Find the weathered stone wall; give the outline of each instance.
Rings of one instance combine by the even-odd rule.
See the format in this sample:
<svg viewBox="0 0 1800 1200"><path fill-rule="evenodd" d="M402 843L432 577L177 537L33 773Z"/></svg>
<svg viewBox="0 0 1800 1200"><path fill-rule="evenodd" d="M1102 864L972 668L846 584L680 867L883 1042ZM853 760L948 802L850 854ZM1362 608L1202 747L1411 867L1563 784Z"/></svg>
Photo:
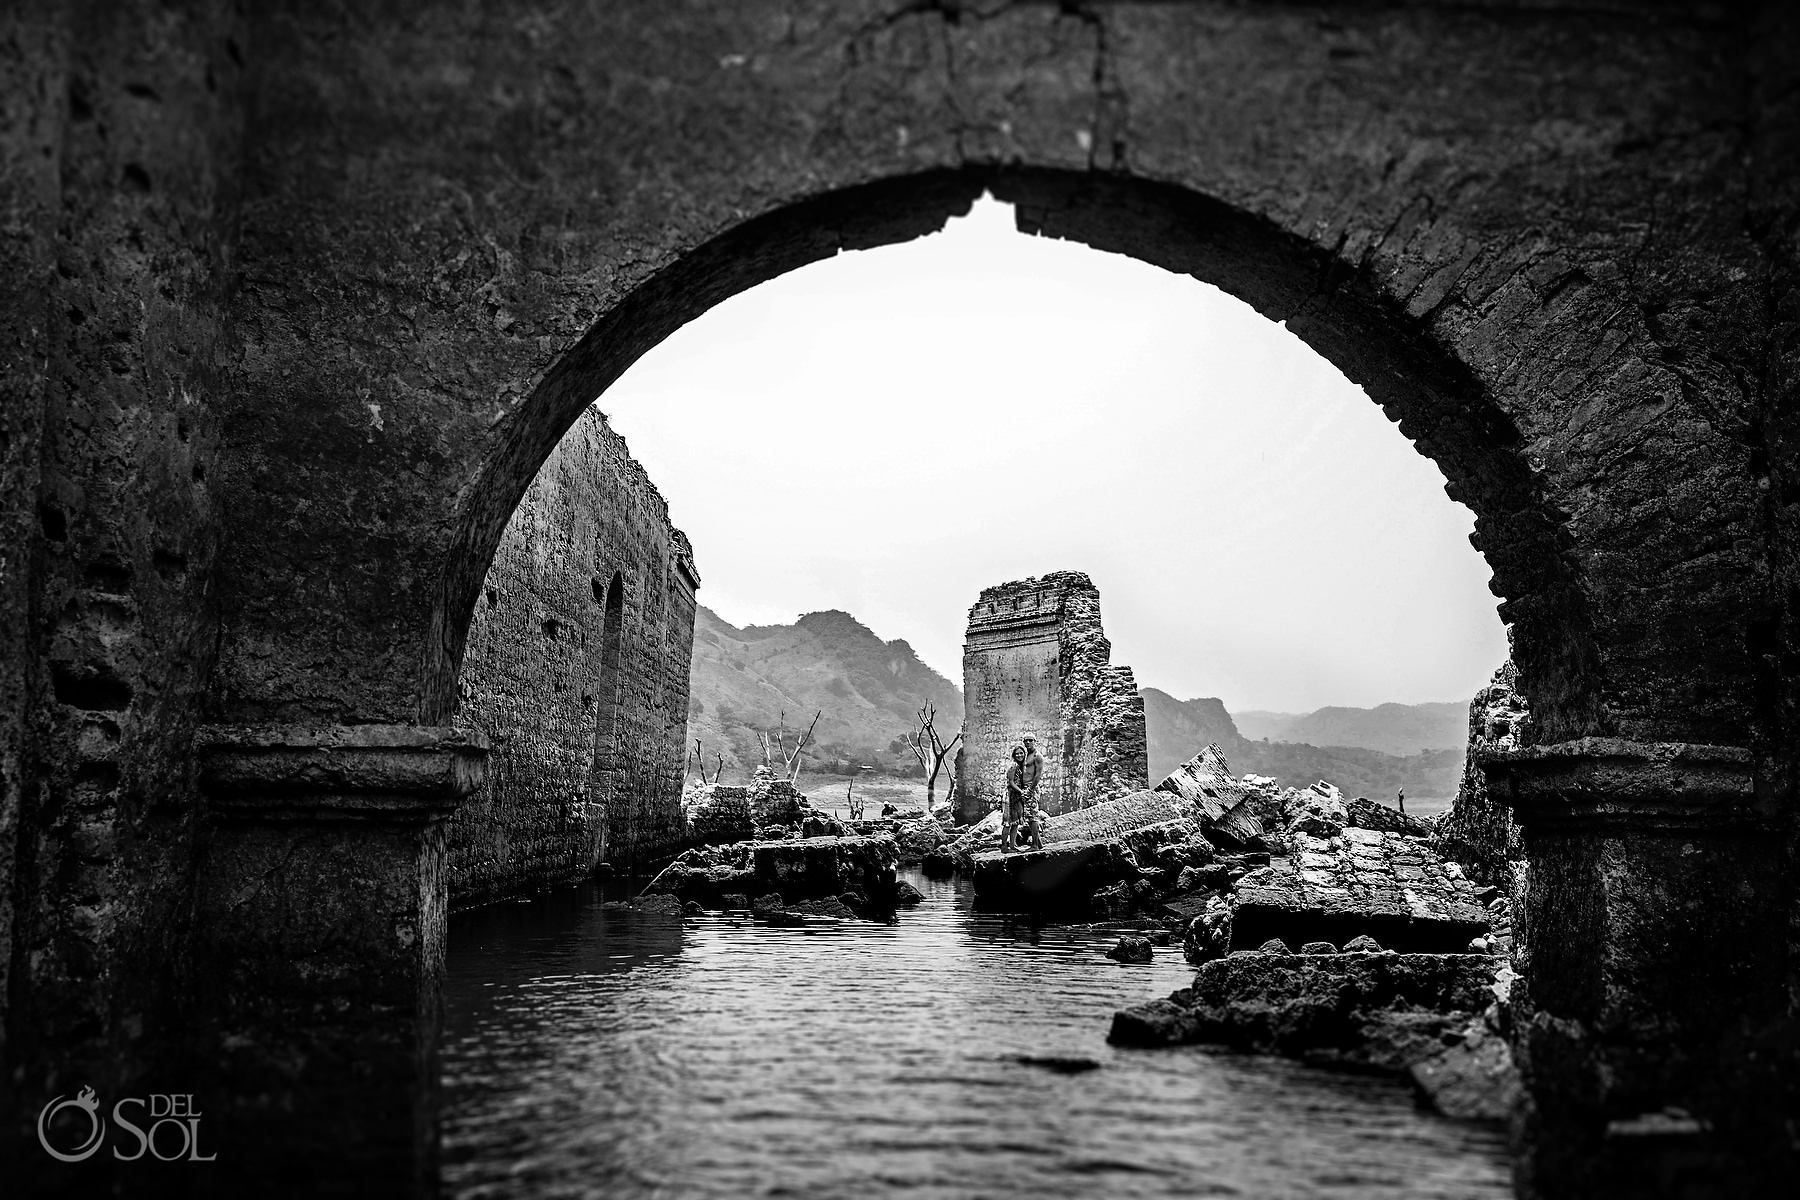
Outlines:
<svg viewBox="0 0 1800 1200"><path fill-rule="evenodd" d="M1003 800L1011 749L1027 731L1035 733L1045 764L1038 797L1043 808L1054 815L1143 789L1147 782L1144 710L1129 668L1110 665L1110 645L1101 628L1098 591L1083 573L1059 572L985 589L971 611L964 652L965 744L959 756L958 812L964 821L977 820Z"/></svg>
<svg viewBox="0 0 1800 1200"><path fill-rule="evenodd" d="M578 415L648 348L721 299L810 261L932 230L986 189L1017 205L1022 228L1136 256L1223 287L1294 331L1366 388L1473 511L1535 727L1510 784L1532 858L1530 1001L1548 1150L1525 1160L1531 1187L1575 1197L1609 1123L1674 1106L1696 1113L1694 1140L1792 1179L1791 1102L1757 1090L1757 1072L1792 1075L1800 860L1800 419L1800 43L1793 4L1012 3L423 5L26 0L0 11L0 387L0 548L0 944L9 929L5 1086L33 1113L51 1094L260 1058L271 1074L217 1095L269 1095L267 1138L330 1126L347 1096L283 1082L283 1063L360 1061L351 1025L225 978L232 951L316 933L319 962L391 968L428 1017L440 943L342 930L293 920L330 903L202 907L224 800L194 787L196 724L288 761L314 809L373 813L395 796L345 774L310 774L341 731L387 729L426 825L468 756L446 750L470 613L518 499ZM278 862L290 841L380 842L332 820L257 832ZM441 828L404 842L425 889L441 876ZM336 878L295 873L286 885L316 902ZM262 795L237 796L237 821L270 820Z"/></svg>
<svg viewBox="0 0 1800 1200"><path fill-rule="evenodd" d="M449 824L449 883L453 905L467 907L519 889L582 877L602 859L629 870L677 848L697 576L686 537L670 525L666 503L598 409L591 408L566 435L521 500L489 570L473 617L459 684L458 726L485 733L492 746L486 783Z"/></svg>
<svg viewBox="0 0 1800 1200"><path fill-rule="evenodd" d="M239 352L227 314L239 263L248 18L230 3L81 5L31 1L0 6L0 584L0 1051L0 1104L82 1084L107 1091L162 1067L188 1034L195 874L206 836L189 751L218 646L220 516L217 463L231 365ZM10 1124L0 1124L0 1161L26 1168L47 1159L33 1141L10 1154Z"/></svg>
<svg viewBox="0 0 1800 1200"><path fill-rule="evenodd" d="M1509 661L1497 669L1488 686L1477 692L1469 707L1468 755L1458 792L1450 808L1432 829L1433 847L1444 857L1462 863L1478 881L1503 887L1511 897L1523 883L1524 857L1523 834L1507 806L1491 795L1479 762L1482 751L1493 748L1512 748L1530 743L1529 712L1517 689L1517 668Z"/></svg>

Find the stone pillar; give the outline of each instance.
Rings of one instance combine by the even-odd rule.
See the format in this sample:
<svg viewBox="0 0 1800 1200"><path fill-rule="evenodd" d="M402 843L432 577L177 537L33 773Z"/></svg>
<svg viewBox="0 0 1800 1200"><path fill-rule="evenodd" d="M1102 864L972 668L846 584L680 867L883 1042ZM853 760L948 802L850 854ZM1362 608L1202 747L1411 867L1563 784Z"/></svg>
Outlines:
<svg viewBox="0 0 1800 1200"><path fill-rule="evenodd" d="M1528 861L1515 1043L1526 1085L1518 1170L1521 1195L1537 1197L1771 1195L1792 1164L1785 1124L1784 1068L1792 1069L1784 1034L1785 890L1777 807L1758 787L1751 752L1738 747L1589 738L1560 744L1480 752L1492 796L1511 806L1523 827Z"/></svg>
<svg viewBox="0 0 1800 1200"><path fill-rule="evenodd" d="M194 923L195 1063L208 1077L193 1085L221 1178L256 1179L260 1194L273 1181L298 1194L351 1191L401 1195L434 1192L436 1059L446 910L443 819L480 784L488 748L479 736L448 728L372 725L283 728L214 727L201 732L196 749L210 820Z"/></svg>

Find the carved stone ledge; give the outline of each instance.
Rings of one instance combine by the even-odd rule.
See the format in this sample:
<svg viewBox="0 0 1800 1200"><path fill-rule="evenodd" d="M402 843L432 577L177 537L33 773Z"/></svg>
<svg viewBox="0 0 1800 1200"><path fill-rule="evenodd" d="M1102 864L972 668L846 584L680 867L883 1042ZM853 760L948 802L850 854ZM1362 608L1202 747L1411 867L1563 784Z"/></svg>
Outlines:
<svg viewBox="0 0 1800 1200"><path fill-rule="evenodd" d="M209 726L197 732L195 746L201 787L215 817L232 820L370 820L405 823L427 822L447 815L483 783L489 746L484 736L448 727L391 725Z"/></svg>
<svg viewBox="0 0 1800 1200"><path fill-rule="evenodd" d="M1514 809L1516 818L1527 827L1597 828L1610 826L1644 830L1697 831L1764 828L1770 823L1756 803L1753 755L1744 747L1686 743L1640 743L1621 739L1592 737L1548 745L1475 751L1474 761L1485 773L1491 795Z"/></svg>

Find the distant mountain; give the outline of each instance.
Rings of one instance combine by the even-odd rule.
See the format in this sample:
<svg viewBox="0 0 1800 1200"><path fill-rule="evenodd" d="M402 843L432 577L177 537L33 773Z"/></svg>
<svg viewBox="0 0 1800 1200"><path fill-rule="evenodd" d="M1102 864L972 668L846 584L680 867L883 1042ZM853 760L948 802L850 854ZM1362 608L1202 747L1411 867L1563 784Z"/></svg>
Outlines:
<svg viewBox="0 0 1800 1200"><path fill-rule="evenodd" d="M914 713L928 700L936 706L938 731L947 741L962 726L963 704L960 688L923 663L905 640L884 641L850 615L839 611L808 613L791 625L734 627L703 606L697 613L689 711L689 741L701 739L710 771L716 755L723 754L727 780L740 779L762 759L757 732L774 732L784 713L790 741L821 710L808 775L869 764L888 774L909 774L917 762L898 738L914 729Z"/></svg>
<svg viewBox="0 0 1800 1200"><path fill-rule="evenodd" d="M1325 707L1303 715L1250 710L1234 714L1239 732L1248 739L1370 749L1393 755L1412 755L1426 750L1462 749L1468 737L1468 707L1466 702L1439 702L1410 705L1386 703L1373 708Z"/></svg>
<svg viewBox="0 0 1800 1200"><path fill-rule="evenodd" d="M962 726L963 696L956 685L923 663L904 640L884 641L848 613L833 611L806 614L793 624L736 628L702 606L696 619L688 737L702 740L709 767L723 754L727 780L740 780L762 759L757 732L773 732L784 716L791 740L822 709L807 776L850 772L865 763L894 776L914 773L916 761L899 739L913 730L914 714L928 700L937 706L939 732L947 741ZM1420 801L1453 797L1462 769L1466 707L1457 704L1383 705L1373 709L1327 708L1304 714L1230 713L1218 698L1178 699L1153 687L1144 690L1150 779L1152 785L1208 744L1218 743L1234 772L1270 775L1291 787L1326 779L1351 794L1390 801L1399 787ZM1437 732L1454 713L1454 734Z"/></svg>
<svg viewBox="0 0 1800 1200"><path fill-rule="evenodd" d="M1156 688L1144 688L1139 690L1145 704L1149 775L1152 785L1167 777L1179 764L1210 744L1218 744L1235 771L1240 774L1249 769L1237 766L1246 740L1220 699L1203 697L1183 702Z"/></svg>
<svg viewBox="0 0 1800 1200"><path fill-rule="evenodd" d="M1452 747L1399 755L1364 746L1313 744L1248 738L1220 700L1211 697L1180 701L1156 688L1141 689L1145 702L1150 778L1153 785L1208 744L1218 744L1234 773L1253 773L1272 776L1286 786L1302 787L1323 778L1351 794L1389 801L1400 788L1412 799L1446 801L1455 795L1466 751L1459 737ZM1466 707L1451 705L1389 705L1370 710L1322 709L1319 713L1380 713L1384 710L1463 708L1462 727L1466 729ZM1326 729L1353 727L1351 722L1335 725L1320 723ZM1304 721L1319 714L1304 714L1295 719Z"/></svg>

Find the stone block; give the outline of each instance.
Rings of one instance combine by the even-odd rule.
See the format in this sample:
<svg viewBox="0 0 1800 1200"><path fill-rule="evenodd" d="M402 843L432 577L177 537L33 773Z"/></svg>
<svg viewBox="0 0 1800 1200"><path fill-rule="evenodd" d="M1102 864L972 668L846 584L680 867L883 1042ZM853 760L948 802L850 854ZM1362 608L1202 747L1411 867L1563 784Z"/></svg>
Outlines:
<svg viewBox="0 0 1800 1200"><path fill-rule="evenodd" d="M1044 850L1013 853L987 852L974 856L973 882L977 907L1013 911L1054 910L1085 910L1097 889L1132 878L1136 871L1122 855L1116 842L1072 842L1048 846Z"/></svg>
<svg viewBox="0 0 1800 1200"><path fill-rule="evenodd" d="M1420 843L1398 834L1352 830L1339 837L1321 838L1300 834L1301 849L1293 859L1276 859L1238 879L1234 909L1234 948L1249 948L1275 936L1293 943L1324 940L1339 945L1366 933L1387 948L1411 952L1455 952L1464 950L1472 937L1487 934L1490 917L1455 864L1442 862Z"/></svg>

